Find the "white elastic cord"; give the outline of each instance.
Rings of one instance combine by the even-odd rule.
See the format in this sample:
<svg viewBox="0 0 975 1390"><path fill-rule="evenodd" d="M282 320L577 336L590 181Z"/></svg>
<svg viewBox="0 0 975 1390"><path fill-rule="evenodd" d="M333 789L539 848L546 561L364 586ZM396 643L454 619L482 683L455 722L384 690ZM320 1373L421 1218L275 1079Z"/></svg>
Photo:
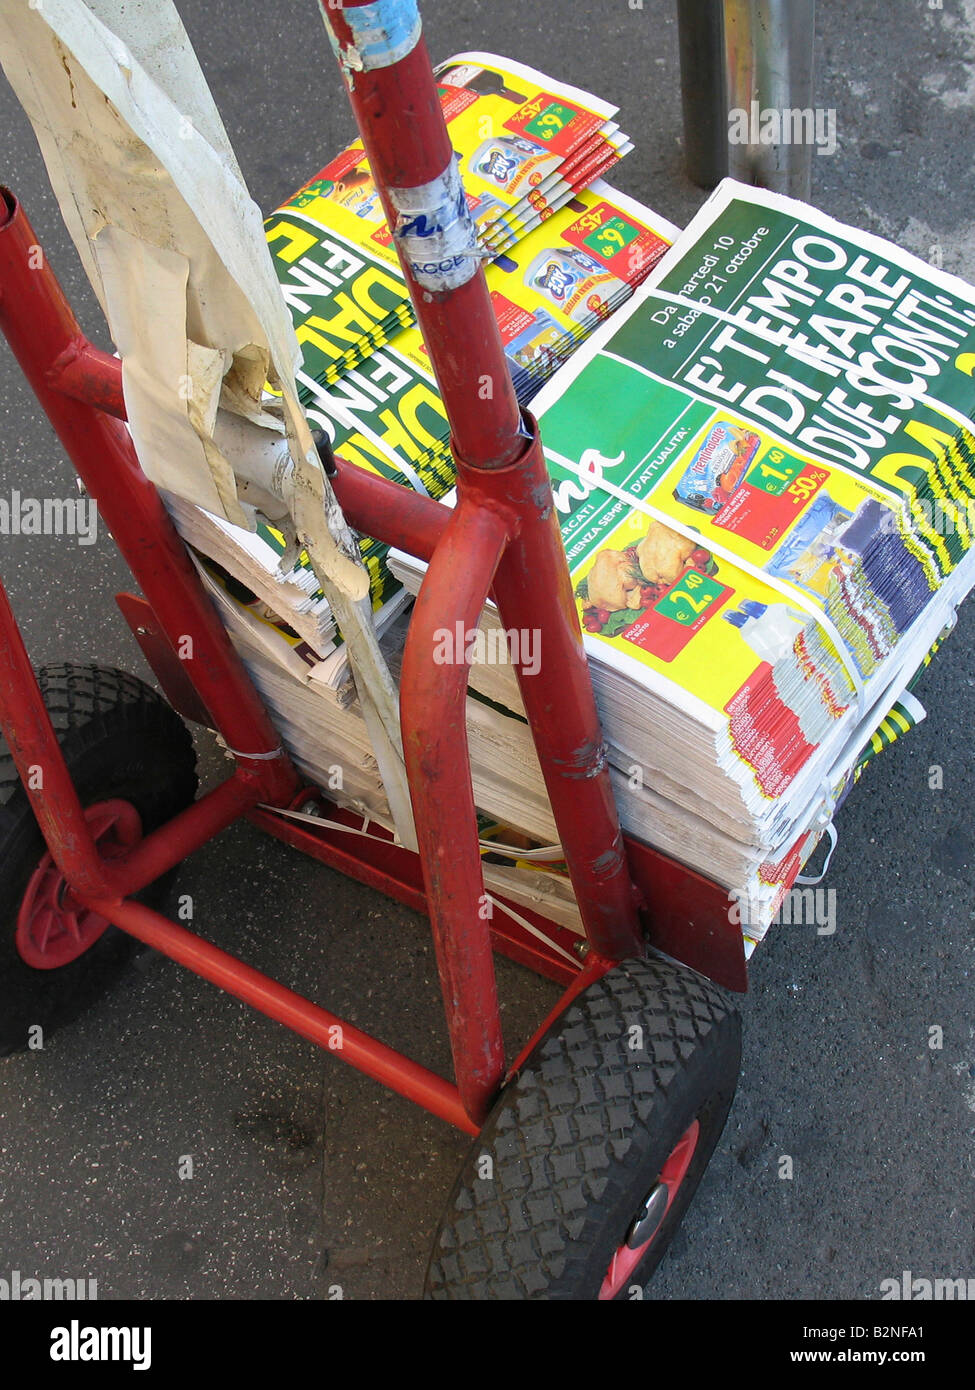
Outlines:
<svg viewBox="0 0 975 1390"><path fill-rule="evenodd" d="M558 862L564 860L564 850L560 844L544 846L529 850L497 842L482 839L478 841L482 850L515 860L522 860L541 863Z"/></svg>
<svg viewBox="0 0 975 1390"><path fill-rule="evenodd" d="M284 817L362 837L389 846L390 840L369 833L366 828L370 823L366 818L362 830L323 817L263 804L260 808ZM504 913L530 934L575 965L579 964L576 958L506 904L497 899L491 893L485 893L487 900L500 911ZM478 841L482 848L492 849L497 848L486 841Z"/></svg>
<svg viewBox="0 0 975 1390"><path fill-rule="evenodd" d="M838 841L838 833L832 821L830 821L825 828L824 832L830 842L830 847L820 873L815 876L798 875L794 881L797 884L815 886L822 882L826 875Z"/></svg>
<svg viewBox="0 0 975 1390"><path fill-rule="evenodd" d="M865 713L865 689L862 679L847 645L829 617L797 587L766 572L713 539L685 525L675 518L612 483L591 469L585 469L545 445L545 454L589 484L602 490L678 533L750 575L762 584L775 590L795 606L799 606L819 624L830 638L845 669L855 692L858 721Z"/></svg>
<svg viewBox="0 0 975 1390"><path fill-rule="evenodd" d="M284 756L284 751L283 747L279 745L276 749L268 752L256 753L249 753L236 750L232 748L224 741L223 745L227 752L237 759L252 761L270 761Z"/></svg>
<svg viewBox="0 0 975 1390"><path fill-rule="evenodd" d="M259 809L263 809L284 817L322 827L334 829L348 834L362 837L388 846L399 841L390 841L388 838L370 833L367 828L373 822L367 817L363 817L363 828L356 828L321 816L262 803Z"/></svg>
<svg viewBox="0 0 975 1390"><path fill-rule="evenodd" d="M715 306L702 304L684 296L657 289L649 289L647 295L700 313L730 324L750 333L802 363L817 369L829 367L844 375L853 368L865 378L881 383L886 381L878 371L860 366L855 362L836 356L826 351L818 352L811 348L785 341L770 331ZM975 433L973 421L951 405L925 394L911 397L915 401L944 416L968 434ZM902 388L904 394L910 394L906 388ZM897 492L898 498L905 495ZM975 327L975 321L969 326Z"/></svg>
<svg viewBox="0 0 975 1390"><path fill-rule="evenodd" d="M549 948L553 950L577 966L579 961L570 953L553 941L543 932L525 919L511 907L501 902L488 892L486 896L491 904L507 915L527 932L541 941Z"/></svg>

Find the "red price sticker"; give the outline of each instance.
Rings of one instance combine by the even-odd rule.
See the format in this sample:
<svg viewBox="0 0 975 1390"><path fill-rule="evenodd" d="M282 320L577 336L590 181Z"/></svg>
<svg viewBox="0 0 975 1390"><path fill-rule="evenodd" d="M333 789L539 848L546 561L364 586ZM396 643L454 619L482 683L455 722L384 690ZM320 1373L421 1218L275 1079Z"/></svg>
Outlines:
<svg viewBox="0 0 975 1390"><path fill-rule="evenodd" d="M725 529L767 551L773 549L788 528L829 478L829 470L813 465L805 465L799 475L783 480L781 492L776 493L755 487L751 480L754 470L712 522L715 527Z"/></svg>

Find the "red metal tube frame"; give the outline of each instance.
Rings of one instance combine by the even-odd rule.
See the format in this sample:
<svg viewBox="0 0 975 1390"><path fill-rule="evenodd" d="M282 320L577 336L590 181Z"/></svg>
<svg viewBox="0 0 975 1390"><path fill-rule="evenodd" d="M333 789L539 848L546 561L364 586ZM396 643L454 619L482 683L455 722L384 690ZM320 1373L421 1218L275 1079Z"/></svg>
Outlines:
<svg viewBox="0 0 975 1390"><path fill-rule="evenodd" d="M78 895L104 895L110 888L105 865L101 859L65 762L5 589L0 581L0 726L24 787L29 789L35 816L54 859Z"/></svg>
<svg viewBox="0 0 975 1390"><path fill-rule="evenodd" d="M466 725L468 668L461 652L442 665L433 661L438 632L446 627L445 614L465 632L475 630L508 534L500 516L465 499L451 516L411 616L401 675L401 716L405 756L458 1087L471 1117L483 1119L504 1076L504 1055L489 926L490 904L485 892L478 840Z"/></svg>
<svg viewBox="0 0 975 1390"><path fill-rule="evenodd" d="M162 634L175 647L186 634L194 638L192 684L239 759L237 775L112 866L102 864L91 840L5 596L0 588L0 721L23 774L37 749L54 774L31 800L56 859L79 896L131 933L318 1043L338 1023L352 1041L344 1059L473 1133L503 1076L503 1057L476 829L464 724L466 665L437 668L433 661L433 627L474 626L492 583L503 623L539 630L549 671L542 681L521 671L522 690L593 953L582 983L644 945L603 754L596 712L537 431L523 428L482 270L450 294L421 293L404 266L450 420L459 476L459 506L449 522L436 504L406 497L341 466L338 483L355 525L431 560L404 662L403 724L427 890L458 1084L456 1088L165 919L120 897L148 881L258 801L286 806L300 784L151 484L143 476L126 432L120 366L85 340L48 268L24 275L34 236L11 195L0 202L0 321L32 385L149 600ZM356 74L352 100L391 225L396 223L387 188L413 188L442 174L452 156L423 40L401 61ZM341 40L346 16L323 5ZM350 10L368 0L344 0Z"/></svg>
<svg viewBox="0 0 975 1390"><path fill-rule="evenodd" d="M336 475L330 480L349 525L360 532L429 562L449 520L450 510L442 504L347 462L341 458L336 458Z"/></svg>
<svg viewBox="0 0 975 1390"><path fill-rule="evenodd" d="M69 344L47 371L47 380L52 389L76 401L90 406L121 421L127 418L124 400L121 363L119 359L97 348L85 338L79 338Z"/></svg>
<svg viewBox="0 0 975 1390"><path fill-rule="evenodd" d="M120 859L110 868L99 860L5 596L0 587L0 723L56 863L79 894L104 894L108 886L132 893L179 860L246 809L260 801L287 805L301 783L228 635L204 590L157 492L140 469L128 431L114 415L124 412L117 363L87 343L48 262L35 266L36 235L11 192L0 189L0 327L173 647L187 650L187 672L229 746L239 752L237 777L149 838L133 852L135 869ZM43 766L42 784L28 776L29 756Z"/></svg>
<svg viewBox="0 0 975 1390"><path fill-rule="evenodd" d="M95 900L89 904L110 922L270 1017L469 1134L477 1134L479 1126L468 1117L455 1086L357 1028L140 903L131 901Z"/></svg>
<svg viewBox="0 0 975 1390"><path fill-rule="evenodd" d="M505 540L493 584L503 627L532 632L541 642L542 672L530 677L520 662L522 693L588 940L597 954L616 961L643 952L645 942L627 862L565 558L537 427L524 428L481 265L456 289L424 288L413 275L396 206L405 191L429 187L437 216L449 185L453 155L428 53L421 37L404 56L380 50L372 32L366 50L357 48L356 11L368 0L349 0L339 9L319 0L345 75L350 101L388 221L451 428L453 457L458 465L458 511L466 528L475 512L502 517ZM459 995L444 945L467 941L466 949L476 955L477 903L484 900L483 876L471 850L477 837L464 723L452 708L466 682L466 666L456 673L434 665L434 628L477 627L472 615L477 585L467 585L458 596L459 564L450 522L429 566L413 618L402 675L401 710L414 812L421 846L451 1037L472 1039L470 1028L482 1013L474 987ZM453 1058L461 1092L474 1100L485 1088L477 1069L488 1057L456 1046ZM458 873L442 859L447 842L458 860ZM433 828L452 836L438 847ZM440 721L446 698L452 719Z"/></svg>
<svg viewBox="0 0 975 1390"><path fill-rule="evenodd" d="M478 1132L454 1085L141 904L124 900L257 804L289 805L302 786L252 685L205 593L154 488L141 472L125 427L105 417L125 418L119 363L86 342L47 262L39 271L27 267L36 238L13 195L0 194L0 324L24 371L147 596L171 646L191 637L194 653L189 674L216 726L240 749L236 774L117 860L103 862L92 839L6 593L0 582L0 725L49 848L77 898L131 934L323 1047L335 1052L335 1029L342 1029L337 1056L468 1133ZM30 775L40 765L42 779Z"/></svg>

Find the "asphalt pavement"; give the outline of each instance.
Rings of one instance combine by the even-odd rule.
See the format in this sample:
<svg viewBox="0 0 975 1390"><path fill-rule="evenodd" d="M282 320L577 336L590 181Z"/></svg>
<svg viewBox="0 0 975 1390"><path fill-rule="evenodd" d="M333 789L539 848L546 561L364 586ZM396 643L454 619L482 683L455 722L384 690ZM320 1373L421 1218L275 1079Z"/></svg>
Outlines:
<svg viewBox="0 0 975 1390"><path fill-rule="evenodd" d="M836 893L837 931L828 938L805 926L778 927L756 954L744 1003L744 1064L733 1114L696 1200L647 1297L655 1299L878 1299L884 1278L975 1277L975 1026L972 1011L975 606L970 608L917 689L929 718L873 764L839 816L839 842L826 885ZM450 1129L163 959L149 956L112 997L37 1050L0 1062L0 1273L95 1279L102 1299L418 1299L432 1232L468 1142ZM975 0L851 0L819 7L817 104L836 110L838 150L813 160L816 205L975 280ZM428 927L419 917L239 824L184 865L178 891L194 895L196 929L438 1070L449 1067ZM670 0L549 0L422 0L427 40L435 59L477 48L508 54L614 100L636 145L612 181L683 226L705 197L682 173L676 25ZM313 0L181 0L180 7L256 200L270 210L353 135L353 122ZM130 581L105 532L91 548L55 538L0 538L0 565L35 663L92 659L149 676L111 597ZM18 192L89 334L108 346L98 310L64 230L28 125L8 88L0 81L1 178ZM71 496L72 473L10 357L0 346L0 495ZM498 967L507 1036L518 1041L550 1008L556 989L505 962ZM207 778L221 777L227 766L207 735L199 740Z"/></svg>

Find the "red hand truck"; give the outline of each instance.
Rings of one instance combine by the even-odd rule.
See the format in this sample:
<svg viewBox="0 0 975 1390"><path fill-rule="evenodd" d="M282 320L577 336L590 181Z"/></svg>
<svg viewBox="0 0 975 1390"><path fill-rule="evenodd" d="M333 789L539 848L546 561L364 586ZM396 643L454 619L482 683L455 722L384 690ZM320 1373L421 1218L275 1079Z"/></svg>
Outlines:
<svg viewBox="0 0 975 1390"><path fill-rule="evenodd" d="M723 1129L738 1078L741 1024L725 991L747 988L743 943L723 889L621 832L573 596L536 424L516 402L482 268L458 288L430 293L402 265L450 422L459 496L452 510L339 460L333 485L352 527L430 562L411 620L402 671L400 719L420 854L387 839L346 834L362 823L301 782L154 489L140 469L126 426L120 363L86 341L52 271L16 198L5 189L0 204L0 327L142 591L117 600L167 699L131 676L97 667L61 666L34 673L5 591L0 588L0 919L0 1052L26 1043L27 1029L72 1017L124 966L128 949L147 944L476 1138L438 1230L426 1284L433 1298L611 1299L638 1296L676 1230ZM431 919L455 1076L450 1082L204 940L156 910L170 873L180 861L244 814L272 836L406 904ZM468 667L434 663L436 629L474 628L490 595L506 628L538 632L544 659L537 674L519 672L520 686L586 935L584 940L522 907L533 933L500 910L487 919L465 720ZM390 226L397 215L388 193L437 181L453 158L423 37L404 56L355 72L347 87ZM533 1038L506 1063L492 955L494 949L566 986L560 1002ZM235 758L234 775L198 800L190 739L179 715L218 731ZM341 56L348 59L355 0L336 10L322 1ZM279 814L309 805L327 813L328 826Z"/></svg>

